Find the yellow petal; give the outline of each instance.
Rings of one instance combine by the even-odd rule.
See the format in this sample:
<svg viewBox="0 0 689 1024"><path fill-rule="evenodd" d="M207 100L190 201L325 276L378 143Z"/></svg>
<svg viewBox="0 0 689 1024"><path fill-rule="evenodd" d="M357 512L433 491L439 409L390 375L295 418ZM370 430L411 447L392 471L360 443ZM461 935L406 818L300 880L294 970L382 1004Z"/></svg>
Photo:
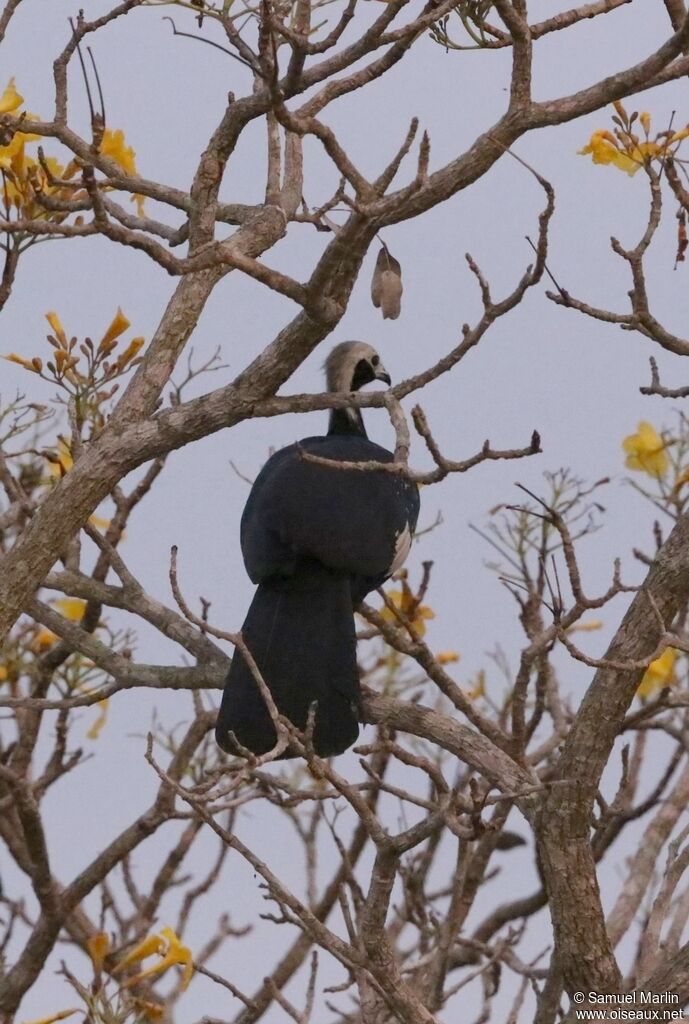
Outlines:
<svg viewBox="0 0 689 1024"><path fill-rule="evenodd" d="M654 692L676 683L675 666L677 655L676 649L668 648L649 665L637 690L637 697L648 697Z"/></svg>
<svg viewBox="0 0 689 1024"><path fill-rule="evenodd" d="M674 485L672 490L676 493L680 491L684 484L689 483L689 467L680 472L677 477Z"/></svg>
<svg viewBox="0 0 689 1024"><path fill-rule="evenodd" d="M89 740L97 740L107 720L108 708L108 701L107 698L97 703L101 711L87 732L86 735Z"/></svg>
<svg viewBox="0 0 689 1024"><path fill-rule="evenodd" d="M55 601L54 605L61 613L64 617L71 621L78 622L82 619L86 605L86 601L76 598L63 598Z"/></svg>
<svg viewBox="0 0 689 1024"><path fill-rule="evenodd" d="M639 152L636 159L620 149L617 139L608 131L599 130L593 133L587 146L577 152L581 155L591 155L594 163L604 165L612 165L623 171L633 176L643 164L643 160Z"/></svg>
<svg viewBox="0 0 689 1024"><path fill-rule="evenodd" d="M630 435L623 439L622 446L627 456L625 464L630 469L645 472L652 476L657 477L663 476L669 467L669 458L665 449L665 442L652 425L644 420L638 424L637 433Z"/></svg>
<svg viewBox="0 0 689 1024"><path fill-rule="evenodd" d="M45 314L45 317L49 324L57 340L66 347L68 343L66 335L58 314L52 311Z"/></svg>
<svg viewBox="0 0 689 1024"><path fill-rule="evenodd" d="M8 677L8 671L6 667L0 664L0 682L6 681Z"/></svg>
<svg viewBox="0 0 689 1024"><path fill-rule="evenodd" d="M646 134L650 133L650 114L644 111L639 114L639 120Z"/></svg>
<svg viewBox="0 0 689 1024"><path fill-rule="evenodd" d="M150 935L137 944L113 969L113 973L117 973L134 963L138 962L156 953L161 954L165 948L165 941L158 935Z"/></svg>
<svg viewBox="0 0 689 1024"><path fill-rule="evenodd" d="M568 633L597 631L603 627L603 622L600 620L587 620L589 621L576 623L567 630Z"/></svg>
<svg viewBox="0 0 689 1024"><path fill-rule="evenodd" d="M37 372L30 359L23 358L15 353L10 353L9 355L1 357L6 360L22 366L24 368L33 372Z"/></svg>
<svg viewBox="0 0 689 1024"><path fill-rule="evenodd" d="M122 982L122 988L128 988L138 985L144 980L148 978L154 978L159 974L164 973L170 965L162 960L143 970Z"/></svg>
<svg viewBox="0 0 689 1024"><path fill-rule="evenodd" d="M110 941L107 933L99 932L90 937L87 941L87 948L96 971L101 971L104 960L110 950Z"/></svg>
<svg viewBox="0 0 689 1024"><path fill-rule="evenodd" d="M613 105L618 115L625 121L627 120L627 114L625 109L620 100L613 101Z"/></svg>
<svg viewBox="0 0 689 1024"><path fill-rule="evenodd" d="M183 990L187 988L194 972L193 957L190 948L182 943L174 931L169 926L162 929L160 934L165 937L168 943L168 950L163 961L169 965L177 964L183 966L181 985Z"/></svg>
<svg viewBox="0 0 689 1024"><path fill-rule="evenodd" d="M182 990L186 990L193 976L194 968L193 960L190 959L184 963L180 985Z"/></svg>
<svg viewBox="0 0 689 1024"><path fill-rule="evenodd" d="M403 602L403 593L399 590L393 590L385 592L390 603L396 608L401 609ZM398 620L392 609L387 604L380 610L381 617L387 622L397 622Z"/></svg>
<svg viewBox="0 0 689 1024"><path fill-rule="evenodd" d="M457 662L460 660L460 654L454 651L449 650L440 652L436 655L436 661L442 665Z"/></svg>
<svg viewBox="0 0 689 1024"><path fill-rule="evenodd" d="M668 141L668 144L683 140L689 137L689 125L683 129L673 134Z"/></svg>
<svg viewBox="0 0 689 1024"><path fill-rule="evenodd" d="M142 1013L145 1018L152 1021L159 1021L164 1017L165 1009L163 1005L139 998L133 998L133 1003Z"/></svg>
<svg viewBox="0 0 689 1024"><path fill-rule="evenodd" d="M71 1008L73 1009L64 1010L48 1016L28 1022L24 1022L24 1024L54 1024L59 1021L63 1020L79 1011L79 1008Z"/></svg>
<svg viewBox="0 0 689 1024"><path fill-rule="evenodd" d="M10 78L9 82L3 93L0 97L0 114L10 113L20 107L24 101L23 97L16 90L14 78Z"/></svg>
<svg viewBox="0 0 689 1024"><path fill-rule="evenodd" d="M135 151L129 146L127 146L124 133L121 129L107 129L104 133L100 148L102 154L114 160L128 174L136 174Z"/></svg>
<svg viewBox="0 0 689 1024"><path fill-rule="evenodd" d="M139 983L144 979L154 977L165 972L171 965L183 965L184 969L182 975L181 986L186 989L193 974L193 958L190 948L184 945L171 927L164 927L156 938L160 944L159 952L164 952L162 959L124 982L122 987L131 987ZM121 965L117 966L118 971Z"/></svg>
<svg viewBox="0 0 689 1024"><path fill-rule="evenodd" d="M118 307L117 313L113 319L100 342L100 346L104 346L109 345L113 342L130 327L130 322Z"/></svg>
<svg viewBox="0 0 689 1024"><path fill-rule="evenodd" d="M45 628L41 628L33 640L31 645L33 649L41 651L49 647L58 640L58 637L51 631Z"/></svg>
<svg viewBox="0 0 689 1024"><path fill-rule="evenodd" d="M59 478L73 466L73 461L69 445L63 437L59 435L57 450L56 454L51 453L52 457L49 462L49 470L52 475Z"/></svg>
<svg viewBox="0 0 689 1024"><path fill-rule="evenodd" d="M471 690L467 692L467 697L472 700L476 700L485 696L485 687L486 679L484 670L480 670L477 674L475 682Z"/></svg>
<svg viewBox="0 0 689 1024"><path fill-rule="evenodd" d="M90 516L88 521L90 525L101 531L106 532L109 528L112 521L95 515Z"/></svg>
<svg viewBox="0 0 689 1024"><path fill-rule="evenodd" d="M134 359L144 344L144 337L136 337L131 341L127 347L119 356L117 360L118 367L122 368L133 359Z"/></svg>

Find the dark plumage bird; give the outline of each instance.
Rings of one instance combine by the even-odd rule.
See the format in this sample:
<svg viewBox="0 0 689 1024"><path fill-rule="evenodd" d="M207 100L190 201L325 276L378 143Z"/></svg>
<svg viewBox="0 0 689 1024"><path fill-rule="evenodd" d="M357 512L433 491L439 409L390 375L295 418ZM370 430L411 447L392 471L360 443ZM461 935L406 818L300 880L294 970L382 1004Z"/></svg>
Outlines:
<svg viewBox="0 0 689 1024"><path fill-rule="evenodd" d="M248 575L258 587L241 630L279 711L301 730L306 728L310 705L317 701L312 745L320 756L336 755L350 747L358 737L359 684L353 611L369 591L381 585L406 560L419 511L418 487L399 475L376 471L359 472L336 469L303 459L301 451L340 461L393 461L392 453L368 439L359 409L333 409L327 435L307 438L275 453L263 467L252 488L241 522L241 547ZM216 727L216 742L229 753L235 751L230 732L255 755L267 752L276 743L276 732L262 696L240 651L233 656ZM328 391L350 393L375 380L391 382L376 350L363 342L346 342L334 347L325 364ZM289 747L284 756L295 756Z"/></svg>

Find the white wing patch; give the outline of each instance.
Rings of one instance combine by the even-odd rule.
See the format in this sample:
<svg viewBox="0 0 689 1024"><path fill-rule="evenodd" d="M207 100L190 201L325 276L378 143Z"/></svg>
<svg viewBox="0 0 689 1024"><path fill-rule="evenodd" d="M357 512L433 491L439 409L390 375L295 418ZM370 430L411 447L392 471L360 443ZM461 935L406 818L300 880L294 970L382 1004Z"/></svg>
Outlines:
<svg viewBox="0 0 689 1024"><path fill-rule="evenodd" d="M395 554L391 565L389 571L391 575L401 568L406 560L410 550L412 541L412 536L408 524L406 524L403 530L397 535L395 543Z"/></svg>

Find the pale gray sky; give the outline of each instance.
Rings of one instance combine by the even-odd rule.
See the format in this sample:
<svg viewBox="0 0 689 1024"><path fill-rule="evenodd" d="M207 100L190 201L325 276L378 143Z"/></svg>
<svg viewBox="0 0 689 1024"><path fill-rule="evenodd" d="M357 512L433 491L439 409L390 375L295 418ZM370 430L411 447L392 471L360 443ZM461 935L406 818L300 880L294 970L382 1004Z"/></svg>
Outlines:
<svg viewBox="0 0 689 1024"><path fill-rule="evenodd" d="M437 614L428 634L433 646L462 652L455 678L464 683L482 666L496 695L504 685L485 655L499 642L515 662L521 639L510 597L482 563L489 555L469 529L500 501L518 501L517 480L539 491L544 470L567 466L586 479L613 478L602 499L608 508L604 529L587 541L581 553L591 591L607 586L614 556L622 555L630 583L640 577L630 547L647 542L651 512L625 484L620 441L642 419L668 423L672 407L637 391L648 380L648 355L655 354L669 383L685 384L682 364L634 336L557 308L545 299L542 286L493 329L453 374L434 383L420 398L444 453L459 459L475 452L488 436L497 447L523 446L537 427L545 454L522 463L493 463L422 492L422 527L442 511L444 523L414 547L408 565L413 578L426 558L436 560L429 599ZM405 292L400 320L383 322L368 297L375 250L369 256L337 334L312 356L285 390L320 390L323 355L333 341L359 337L377 345L394 381L422 369L455 344L462 324L479 316L479 296L463 255L470 250L499 294L510 288L532 257L524 235L533 235L544 196L531 175L506 156L477 185L420 219L385 231L384 239L403 266ZM161 599L170 600L167 578L170 545L178 544L184 593L212 599L215 623L238 629L251 596L238 545L238 524L248 487L230 470L230 460L253 477L270 448L323 429L325 413L246 423L174 454L153 493L131 523L123 553L143 584ZM250 87L246 70L207 46L172 38L162 10L142 9L95 37L110 126L124 128L143 175L186 188L200 151L219 118L228 88L240 94ZM505 108L509 57L507 51L447 53L426 38L390 75L330 110L326 117L363 171L378 169L398 148L413 114L430 133L432 168L464 150ZM608 248L610 234L635 244L647 214L647 183L575 155L596 127L609 127L609 113L602 113L519 141L515 150L552 182L558 195L548 263L561 285L576 295L609 308L626 309L627 270ZM143 255L90 238L39 246L24 257L12 298L0 318L0 353L45 354L45 311L57 310L70 334L99 336L120 304L136 332L150 338L175 283ZM183 697L135 692L116 697L93 759L78 769L78 799L67 781L47 800L56 872L66 880L145 805L154 787L137 734L147 731L154 702L170 722L188 713ZM574 90L641 58L670 34L664 4L647 0L538 43L535 67L536 97L551 98ZM295 307L235 272L216 289L193 339L199 359L219 345L229 369L201 382L203 391L227 381L293 316ZM0 86L13 74L30 110L46 115L51 109L51 63L68 34L67 18L77 9L65 0L40 5L27 0L12 23L3 51ZM654 245L648 276L655 313L681 334L687 311L686 265L674 272L673 218L668 215ZM227 947L214 966L249 991L269 968L272 949L285 946L284 930L260 923L253 938ZM243 832L290 883L298 886L302 871L292 841L267 807L255 805ZM263 134L252 128L231 161L223 191L227 201L259 200L263 169ZM304 279L325 239L307 226L295 226L266 261ZM255 878L233 857L221 888L236 925L252 920L261 908ZM193 1021L204 1013L230 1019L237 1010L216 987L197 977L180 1007L179 1021ZM658 129L676 109L676 127L689 120L687 85L682 81L628 105L649 110ZM19 1020L39 1017L74 1002L63 981L47 973L23 1003ZM306 199L315 206L332 192L336 178L313 139L306 142ZM533 890L531 853L509 854L509 877L502 894ZM29 386L34 400L48 400L51 388L2 363L2 398ZM179 658L170 645L146 632L138 649L142 660ZM75 63L71 77L73 126L87 132L85 103ZM368 430L384 444L393 440L383 412L367 413ZM603 865L600 878L608 900L616 895L617 874ZM588 675L567 668L575 701ZM207 936L199 913L188 938L192 946ZM532 19L552 14L552 2L531 2ZM620 600L604 612L606 627L612 628L623 605ZM101 0L84 4L88 18L108 8ZM608 630L591 638L591 651L603 649ZM415 444L414 462L427 464L421 445ZM80 723L85 734L94 712L85 712ZM134 858L145 873L145 847ZM274 1010L266 1024L284 1019Z"/></svg>

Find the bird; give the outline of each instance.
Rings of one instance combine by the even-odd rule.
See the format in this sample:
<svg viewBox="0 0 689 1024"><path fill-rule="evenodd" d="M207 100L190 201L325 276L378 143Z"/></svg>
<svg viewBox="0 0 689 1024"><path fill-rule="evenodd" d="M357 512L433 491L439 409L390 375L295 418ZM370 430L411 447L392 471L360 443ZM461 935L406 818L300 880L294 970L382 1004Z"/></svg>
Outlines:
<svg viewBox="0 0 689 1024"><path fill-rule="evenodd" d="M280 713L302 732L308 728L310 708L315 708L311 737L314 752L323 758L341 754L355 743L359 733L360 683L357 666L354 612L369 592L382 585L405 561L410 549L420 507L418 486L405 475L380 470L360 471L335 468L303 458L307 454L344 462L393 462L394 454L368 438L360 409L352 407L331 409L327 435L307 437L272 454L255 479L241 519L240 542L246 571L257 588L240 632ZM241 652L236 647L224 689L215 732L218 745L228 753L250 752L259 756L272 750L278 740L275 726L253 674ZM391 379L375 349L363 341L347 341L334 346L324 365L328 392L351 393L377 380L390 386ZM299 752L291 742L280 757L296 757Z"/></svg>

